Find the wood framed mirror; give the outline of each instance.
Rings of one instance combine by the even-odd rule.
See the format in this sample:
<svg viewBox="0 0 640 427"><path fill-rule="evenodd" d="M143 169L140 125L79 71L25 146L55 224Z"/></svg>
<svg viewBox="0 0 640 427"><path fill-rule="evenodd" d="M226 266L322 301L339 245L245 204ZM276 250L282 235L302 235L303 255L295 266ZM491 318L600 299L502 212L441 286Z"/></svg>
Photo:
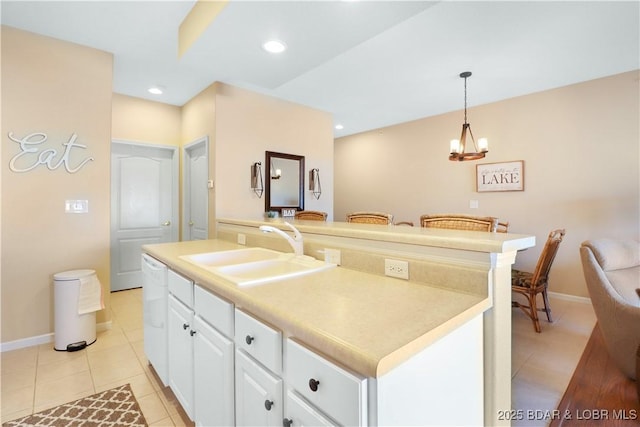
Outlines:
<svg viewBox="0 0 640 427"><path fill-rule="evenodd" d="M305 160L304 156L267 151L265 153L265 211L277 211L281 213L283 209L289 209L304 210L304 176Z"/></svg>

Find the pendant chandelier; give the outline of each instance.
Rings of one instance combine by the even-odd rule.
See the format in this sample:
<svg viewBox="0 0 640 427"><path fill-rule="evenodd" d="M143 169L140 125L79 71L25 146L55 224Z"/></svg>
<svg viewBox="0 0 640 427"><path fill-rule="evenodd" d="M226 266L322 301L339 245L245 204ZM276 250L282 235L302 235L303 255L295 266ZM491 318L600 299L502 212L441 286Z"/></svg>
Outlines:
<svg viewBox="0 0 640 427"><path fill-rule="evenodd" d="M449 160L456 161L463 161L482 159L488 151L488 142L486 138L480 138L477 145L473 136L470 125L467 121L467 78L473 74L469 71L461 73L459 76L464 79L464 121L462 128L461 136L459 140L453 139L450 143L450 153ZM465 152L467 131L470 136L475 152Z"/></svg>

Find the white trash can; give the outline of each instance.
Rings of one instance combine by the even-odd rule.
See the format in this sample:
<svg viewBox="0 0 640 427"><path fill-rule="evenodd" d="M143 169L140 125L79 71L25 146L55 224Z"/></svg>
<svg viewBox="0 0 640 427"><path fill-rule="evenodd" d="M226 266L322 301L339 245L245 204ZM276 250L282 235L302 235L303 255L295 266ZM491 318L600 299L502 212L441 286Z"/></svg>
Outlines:
<svg viewBox="0 0 640 427"><path fill-rule="evenodd" d="M54 274L54 349L60 351L78 351L96 342L96 311L79 314L81 280L97 280L95 270L84 269L63 272Z"/></svg>

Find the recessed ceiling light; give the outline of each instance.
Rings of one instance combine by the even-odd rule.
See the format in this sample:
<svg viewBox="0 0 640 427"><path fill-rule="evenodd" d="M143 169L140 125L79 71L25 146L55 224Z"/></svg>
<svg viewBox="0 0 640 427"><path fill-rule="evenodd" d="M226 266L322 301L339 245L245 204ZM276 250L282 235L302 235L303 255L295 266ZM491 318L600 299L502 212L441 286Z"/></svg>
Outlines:
<svg viewBox="0 0 640 427"><path fill-rule="evenodd" d="M338 125L335 125L335 129L337 130L341 130L344 129L344 126L340 124L336 124Z"/></svg>
<svg viewBox="0 0 640 427"><path fill-rule="evenodd" d="M278 40L271 40L266 42L262 45L262 46L265 51L272 53L281 53L285 51L286 49L286 45L282 42Z"/></svg>
<svg viewBox="0 0 640 427"><path fill-rule="evenodd" d="M157 95L159 95L163 93L163 89L161 87L157 86L153 86L148 89L148 92Z"/></svg>

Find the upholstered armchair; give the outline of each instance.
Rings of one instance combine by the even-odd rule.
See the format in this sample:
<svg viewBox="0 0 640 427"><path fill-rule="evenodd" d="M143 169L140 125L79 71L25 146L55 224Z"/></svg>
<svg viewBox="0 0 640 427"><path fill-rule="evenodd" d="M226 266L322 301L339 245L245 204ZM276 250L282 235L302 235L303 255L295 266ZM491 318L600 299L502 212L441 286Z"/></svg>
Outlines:
<svg viewBox="0 0 640 427"><path fill-rule="evenodd" d="M583 242L580 249L582 264L585 278L598 323L603 335L606 347L610 356L625 375L638 381L640 366L640 290L640 242L632 240L599 239Z"/></svg>

